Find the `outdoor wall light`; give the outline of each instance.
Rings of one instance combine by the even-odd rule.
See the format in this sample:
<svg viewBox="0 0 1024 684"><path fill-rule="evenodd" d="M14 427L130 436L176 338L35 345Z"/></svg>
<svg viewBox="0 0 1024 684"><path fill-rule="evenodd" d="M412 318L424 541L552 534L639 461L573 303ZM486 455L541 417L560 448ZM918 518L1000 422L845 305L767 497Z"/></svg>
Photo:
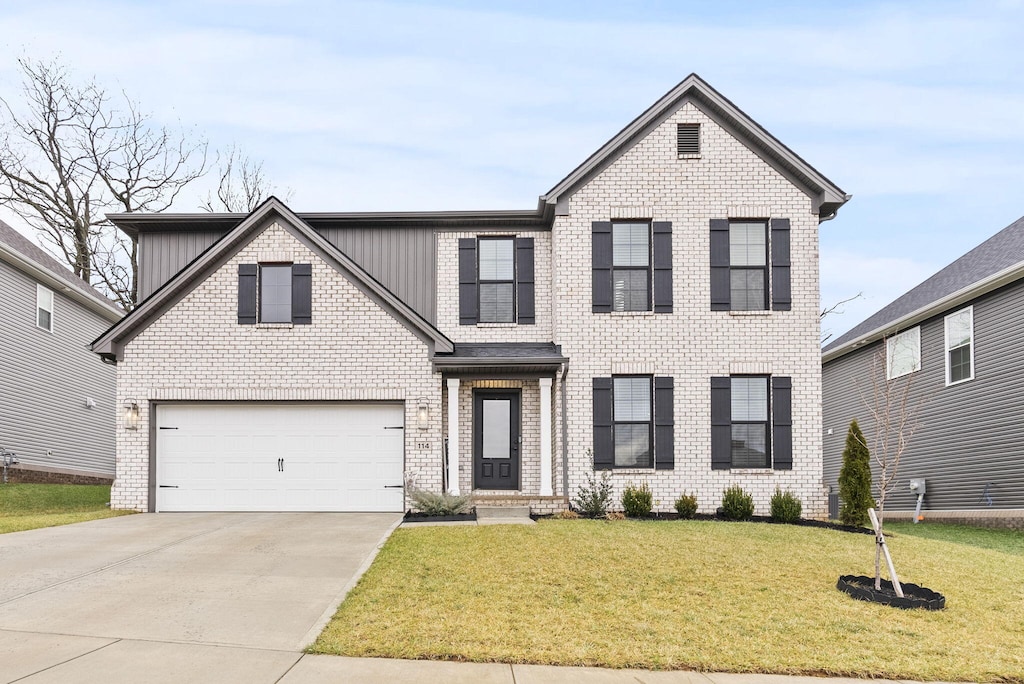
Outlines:
<svg viewBox="0 0 1024 684"><path fill-rule="evenodd" d="M138 430L140 414L139 405L134 402L125 403L124 411L125 428L129 430Z"/></svg>
<svg viewBox="0 0 1024 684"><path fill-rule="evenodd" d="M416 419L417 427L421 430L427 430L429 426L429 404L424 398L418 401L416 413Z"/></svg>

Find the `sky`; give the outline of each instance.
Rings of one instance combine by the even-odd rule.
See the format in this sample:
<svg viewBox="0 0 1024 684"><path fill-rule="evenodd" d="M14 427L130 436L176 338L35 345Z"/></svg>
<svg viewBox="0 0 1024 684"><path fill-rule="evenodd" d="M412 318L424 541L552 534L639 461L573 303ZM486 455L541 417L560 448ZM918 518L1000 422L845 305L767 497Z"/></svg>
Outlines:
<svg viewBox="0 0 1024 684"><path fill-rule="evenodd" d="M528 0L388 2L241 0L114 1L0 0L0 95L15 98L19 85L18 58L63 61L77 79L95 78L112 92L124 91L157 121L207 139L213 149L235 144L258 161L295 211L533 209L537 198L689 73L695 72L854 198L820 232L822 306L863 293L823 322L825 332L840 334L1024 214L1024 1L977 2L749 1ZM182 196L172 210L195 212L213 177ZM1 210L4 219L22 230L25 225Z"/></svg>

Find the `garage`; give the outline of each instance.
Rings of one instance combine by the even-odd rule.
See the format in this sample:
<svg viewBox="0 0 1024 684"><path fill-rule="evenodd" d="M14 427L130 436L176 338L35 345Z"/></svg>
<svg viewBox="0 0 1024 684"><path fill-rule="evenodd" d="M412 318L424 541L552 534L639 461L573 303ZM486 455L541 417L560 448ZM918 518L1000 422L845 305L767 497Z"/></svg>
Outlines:
<svg viewBox="0 0 1024 684"><path fill-rule="evenodd" d="M403 404L363 403L199 403L159 404L156 408L156 511L370 511L393 512L403 511L404 411Z"/></svg>

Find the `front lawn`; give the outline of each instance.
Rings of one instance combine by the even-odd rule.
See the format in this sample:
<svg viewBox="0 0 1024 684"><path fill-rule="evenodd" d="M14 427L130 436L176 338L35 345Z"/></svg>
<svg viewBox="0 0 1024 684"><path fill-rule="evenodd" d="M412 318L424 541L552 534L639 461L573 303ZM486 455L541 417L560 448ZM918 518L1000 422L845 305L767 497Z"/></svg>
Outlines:
<svg viewBox="0 0 1024 684"><path fill-rule="evenodd" d="M948 607L942 612L905 611L852 600L834 588L839 575L873 573L873 536L794 526L700 521L550 521L533 526L435 527L397 530L310 651L343 655L792 674L811 674L939 680L1024 681L1024 555L901 534L889 543L902 578L945 593Z"/></svg>
<svg viewBox="0 0 1024 684"><path fill-rule="evenodd" d="M0 484L0 533L4 533L80 522L125 514L125 511L111 511L107 505L110 499L110 485Z"/></svg>

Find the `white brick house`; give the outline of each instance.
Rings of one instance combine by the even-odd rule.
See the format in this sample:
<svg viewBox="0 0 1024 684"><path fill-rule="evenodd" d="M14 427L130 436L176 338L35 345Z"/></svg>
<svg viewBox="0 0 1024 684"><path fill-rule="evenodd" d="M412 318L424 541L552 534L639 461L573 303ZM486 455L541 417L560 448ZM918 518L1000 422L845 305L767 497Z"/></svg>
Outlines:
<svg viewBox="0 0 1024 684"><path fill-rule="evenodd" d="M669 510L680 493L695 493L702 511L713 512L725 487L736 483L753 493L758 513L765 513L774 488L793 489L811 517L825 515L821 446L817 230L849 197L694 74L679 84L525 211L296 214L273 198L250 214L116 215L111 220L140 241L142 305L94 342L93 350L118 366L119 424L114 506L139 510L404 510L403 485L472 494L477 503L528 503L536 513L562 509L594 470L609 470L618 495L628 482L650 484L659 510Z"/></svg>

